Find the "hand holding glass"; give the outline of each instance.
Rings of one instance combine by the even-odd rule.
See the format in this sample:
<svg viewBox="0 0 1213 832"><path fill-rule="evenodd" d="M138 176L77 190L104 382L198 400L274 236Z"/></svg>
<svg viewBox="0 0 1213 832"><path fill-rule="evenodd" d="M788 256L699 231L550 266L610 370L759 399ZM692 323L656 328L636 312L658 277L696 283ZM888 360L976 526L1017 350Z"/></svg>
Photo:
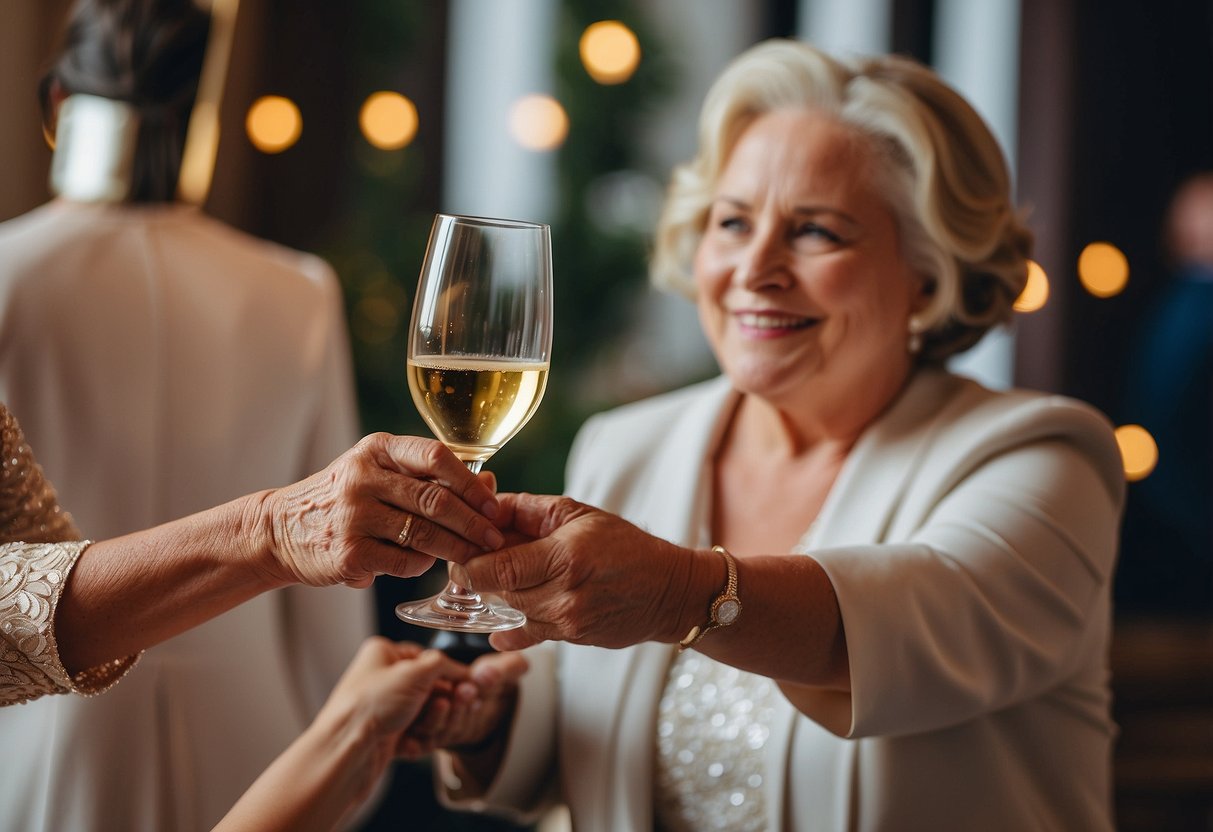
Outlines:
<svg viewBox="0 0 1213 832"><path fill-rule="evenodd" d="M547 225L519 221L438 214L431 231L413 309L407 363L408 384L415 404L432 432L474 472L526 424L542 398L548 374L552 333L552 275L550 233ZM498 603L490 604L472 589L461 566L451 563L447 588L433 598L397 605L396 614L407 622L440 629L485 632L517 628L526 623L523 613Z"/></svg>

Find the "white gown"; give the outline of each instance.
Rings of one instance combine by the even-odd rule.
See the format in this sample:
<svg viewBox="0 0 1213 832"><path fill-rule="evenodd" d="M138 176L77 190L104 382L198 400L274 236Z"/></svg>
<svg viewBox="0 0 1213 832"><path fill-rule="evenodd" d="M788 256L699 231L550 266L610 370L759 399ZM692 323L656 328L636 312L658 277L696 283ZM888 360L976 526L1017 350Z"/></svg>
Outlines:
<svg viewBox="0 0 1213 832"><path fill-rule="evenodd" d="M30 444L84 536L97 540L160 523L256 490L286 484L323 467L358 439L350 361L338 282L323 260L249 237L190 208L83 205L56 201L0 226L0 395L23 425ZM150 651L124 682L100 698L56 697L0 710L0 832L36 830L205 830L215 824L268 763L303 729L372 625L372 595L364 590L292 588L264 595Z"/></svg>

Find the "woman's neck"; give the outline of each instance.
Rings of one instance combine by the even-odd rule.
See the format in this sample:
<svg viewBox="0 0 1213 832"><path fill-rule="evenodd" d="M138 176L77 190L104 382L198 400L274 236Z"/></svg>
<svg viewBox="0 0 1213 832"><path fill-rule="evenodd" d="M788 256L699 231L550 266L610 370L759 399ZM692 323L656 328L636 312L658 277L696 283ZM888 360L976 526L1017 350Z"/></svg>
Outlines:
<svg viewBox="0 0 1213 832"><path fill-rule="evenodd" d="M824 454L845 457L865 426L847 428L816 418L816 414L798 412L781 408L753 394L744 394L740 397L725 441L737 452L749 457L791 461L813 454Z"/></svg>

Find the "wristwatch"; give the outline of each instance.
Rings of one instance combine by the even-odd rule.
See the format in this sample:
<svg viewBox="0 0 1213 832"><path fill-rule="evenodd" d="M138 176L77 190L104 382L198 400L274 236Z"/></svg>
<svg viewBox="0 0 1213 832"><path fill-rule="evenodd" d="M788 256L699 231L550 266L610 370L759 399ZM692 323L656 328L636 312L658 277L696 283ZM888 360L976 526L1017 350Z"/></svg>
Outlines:
<svg viewBox="0 0 1213 832"><path fill-rule="evenodd" d="M695 625L679 643L680 652L694 645L712 630L733 625L739 620L742 608L741 602L737 591L738 587L736 563L734 557L722 546L714 545L711 550L722 555L726 563L727 571L726 586L720 595L710 604L708 622L704 625Z"/></svg>

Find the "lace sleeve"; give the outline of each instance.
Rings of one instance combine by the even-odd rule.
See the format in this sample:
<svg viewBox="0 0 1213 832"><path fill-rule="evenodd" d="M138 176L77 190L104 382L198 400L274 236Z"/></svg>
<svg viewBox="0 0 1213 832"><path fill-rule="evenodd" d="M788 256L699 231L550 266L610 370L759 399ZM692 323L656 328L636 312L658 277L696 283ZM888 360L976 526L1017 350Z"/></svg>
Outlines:
<svg viewBox="0 0 1213 832"><path fill-rule="evenodd" d="M87 695L100 694L119 680L137 661L137 655L112 661L71 676L61 663L53 631L54 615L58 600L71 569L90 541L59 543L0 543L0 705L21 703L47 694L72 692Z"/></svg>

